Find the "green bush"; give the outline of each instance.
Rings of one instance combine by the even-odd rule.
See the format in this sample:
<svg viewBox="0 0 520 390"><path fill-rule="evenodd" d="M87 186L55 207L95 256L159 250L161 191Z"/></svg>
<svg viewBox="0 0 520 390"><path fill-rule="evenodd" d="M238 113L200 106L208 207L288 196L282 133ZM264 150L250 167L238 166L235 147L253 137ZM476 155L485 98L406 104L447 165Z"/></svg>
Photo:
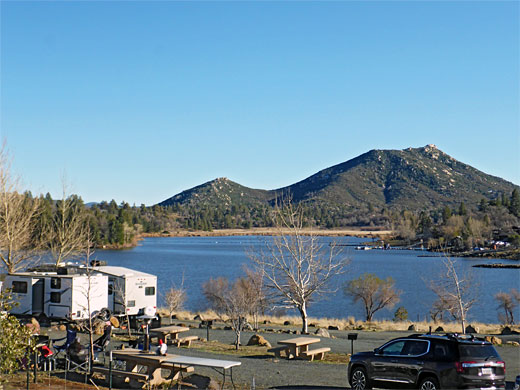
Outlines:
<svg viewBox="0 0 520 390"><path fill-rule="evenodd" d="M405 307L401 306L399 307L398 307L394 314L394 322L405 321L408 319L408 313Z"/></svg>
<svg viewBox="0 0 520 390"><path fill-rule="evenodd" d="M28 350L32 350L33 346L33 341L31 338L31 330L19 322L15 316L9 314L13 304L10 292L6 290L0 293L0 383L9 381L7 376L16 372L19 368L19 362L26 354Z"/></svg>

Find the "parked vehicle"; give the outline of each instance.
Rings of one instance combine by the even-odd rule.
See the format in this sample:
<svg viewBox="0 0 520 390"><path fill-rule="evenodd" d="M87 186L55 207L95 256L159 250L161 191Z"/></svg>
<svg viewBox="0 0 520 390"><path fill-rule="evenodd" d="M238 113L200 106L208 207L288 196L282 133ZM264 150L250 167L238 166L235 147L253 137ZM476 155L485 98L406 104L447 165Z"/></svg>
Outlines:
<svg viewBox="0 0 520 390"><path fill-rule="evenodd" d="M108 307L114 315L124 315L135 316L142 310L147 307L151 307L156 308L157 302L157 277L154 275L138 271L123 267L111 266L99 266L92 269L108 277Z"/></svg>
<svg viewBox="0 0 520 390"><path fill-rule="evenodd" d="M88 275L80 269L72 269L63 267L54 272L37 271L16 273L7 275L2 288L11 289L14 300L18 302L18 306L12 308L11 313L16 315L43 316L50 318L76 320L88 319L90 315L95 314L108 306L107 276L99 273Z"/></svg>
<svg viewBox="0 0 520 390"><path fill-rule="evenodd" d="M26 272L15 273L7 275L3 287L12 291L13 297L19 304L10 311L15 315L24 316L45 316L52 319L83 320L89 318L89 307L91 314L102 313L101 317L106 317L110 314L134 317L148 307L152 307L155 311L157 303L157 276L127 268L102 265L102 262L97 261L88 269L79 263L70 263L57 267L52 264L46 264L40 265ZM91 296L88 304L87 296Z"/></svg>
<svg viewBox="0 0 520 390"><path fill-rule="evenodd" d="M519 390L520 388L520 375L517 375L516 378L515 383L513 389L514 390Z"/></svg>
<svg viewBox="0 0 520 390"><path fill-rule="evenodd" d="M369 389L373 387L390 388L417 388L422 390L475 388L505 389L505 364L491 343L479 338L459 336L455 334L438 335L424 334L416 334L406 337L394 339L371 352L362 352L353 355L348 366L348 376L351 387L355 390Z"/></svg>

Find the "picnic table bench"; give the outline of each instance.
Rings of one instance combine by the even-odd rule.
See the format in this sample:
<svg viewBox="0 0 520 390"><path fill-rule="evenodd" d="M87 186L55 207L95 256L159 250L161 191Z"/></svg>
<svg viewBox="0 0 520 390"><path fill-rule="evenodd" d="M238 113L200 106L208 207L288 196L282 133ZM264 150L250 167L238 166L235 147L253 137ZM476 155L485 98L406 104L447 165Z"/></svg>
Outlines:
<svg viewBox="0 0 520 390"><path fill-rule="evenodd" d="M173 340L172 339L172 343L177 344L177 346L185 345L186 346L189 348L190 346L192 341L195 341L199 339L199 337L197 336L188 336L181 338L177 338Z"/></svg>
<svg viewBox="0 0 520 390"><path fill-rule="evenodd" d="M111 375L118 377L138 380L142 380L147 381L148 379L148 374L136 372L113 369L111 371ZM106 367L102 366L93 366L91 371L104 375L106 379L110 373L110 369Z"/></svg>
<svg viewBox="0 0 520 390"><path fill-rule="evenodd" d="M275 354L276 357L281 358L282 356L281 357L282 352L284 353L287 358L289 358L290 351L288 346L282 345L284 346L279 346L268 349L267 352L271 352Z"/></svg>
<svg viewBox="0 0 520 390"><path fill-rule="evenodd" d="M323 348L319 348L312 350L303 351L302 350L301 355L311 361L314 360L315 355L317 359L318 360L323 360L324 356L326 352L330 352L331 349L328 347L321 347Z"/></svg>

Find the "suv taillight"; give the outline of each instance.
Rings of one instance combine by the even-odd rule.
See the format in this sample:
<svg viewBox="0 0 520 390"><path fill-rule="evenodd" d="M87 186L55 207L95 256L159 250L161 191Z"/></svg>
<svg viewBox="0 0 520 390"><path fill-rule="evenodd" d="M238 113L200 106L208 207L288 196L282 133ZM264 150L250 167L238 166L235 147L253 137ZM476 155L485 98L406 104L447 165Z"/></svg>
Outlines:
<svg viewBox="0 0 520 390"><path fill-rule="evenodd" d="M496 362L499 366L503 367L504 373L505 375L506 369L506 365L504 361L498 361Z"/></svg>
<svg viewBox="0 0 520 390"><path fill-rule="evenodd" d="M462 362L455 362L456 371L459 373L463 373L465 368L467 368L476 363L475 361L464 361Z"/></svg>

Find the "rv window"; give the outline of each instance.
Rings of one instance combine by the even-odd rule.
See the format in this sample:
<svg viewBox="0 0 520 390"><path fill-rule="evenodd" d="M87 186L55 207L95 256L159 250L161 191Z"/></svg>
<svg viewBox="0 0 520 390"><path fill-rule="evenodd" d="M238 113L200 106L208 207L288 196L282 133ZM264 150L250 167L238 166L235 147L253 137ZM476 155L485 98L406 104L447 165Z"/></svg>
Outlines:
<svg viewBox="0 0 520 390"><path fill-rule="evenodd" d="M146 296L155 295L155 287L146 287L145 290L145 294Z"/></svg>
<svg viewBox="0 0 520 390"><path fill-rule="evenodd" d="M61 301L61 293L59 292L51 292L50 297L50 301L53 303L60 303Z"/></svg>
<svg viewBox="0 0 520 390"><path fill-rule="evenodd" d="M113 293L113 286L114 285L110 284L108 286L108 295L112 295Z"/></svg>
<svg viewBox="0 0 520 390"><path fill-rule="evenodd" d="M15 293L26 294L27 292L27 282L15 281L13 281L12 284L12 292Z"/></svg>
<svg viewBox="0 0 520 390"><path fill-rule="evenodd" d="M60 289L61 287L61 278L51 278L51 288L54 289Z"/></svg>
<svg viewBox="0 0 520 390"><path fill-rule="evenodd" d="M127 307L135 307L135 300L129 300L127 303Z"/></svg>

